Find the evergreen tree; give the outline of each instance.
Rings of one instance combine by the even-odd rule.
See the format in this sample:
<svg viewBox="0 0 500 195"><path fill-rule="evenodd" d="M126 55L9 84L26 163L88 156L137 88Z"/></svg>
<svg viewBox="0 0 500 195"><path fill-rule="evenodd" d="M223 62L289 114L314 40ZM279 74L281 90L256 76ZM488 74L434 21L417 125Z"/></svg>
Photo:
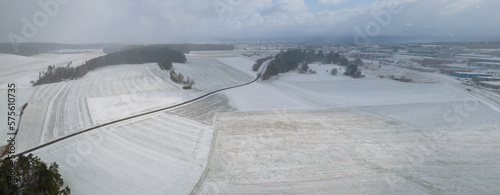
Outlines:
<svg viewBox="0 0 500 195"><path fill-rule="evenodd" d="M336 52L333 56L332 61L332 63L337 64L341 63L342 59L342 57L337 53Z"/></svg>
<svg viewBox="0 0 500 195"><path fill-rule="evenodd" d="M0 194L11 195L19 194L18 193L18 188L13 185L10 185L12 178L10 178L10 173L11 169L10 168L15 166L14 161L10 158L8 157L1 161L0 162Z"/></svg>
<svg viewBox="0 0 500 195"><path fill-rule="evenodd" d="M37 157L30 154L27 156L20 156L15 160L7 158L0 162L0 194L70 194L70 190L67 186L63 188L64 184L62 177L58 171L59 166L54 162L49 167ZM15 168L14 173L14 178L15 182L14 185L9 185L13 178L9 178L13 167Z"/></svg>
<svg viewBox="0 0 500 195"><path fill-rule="evenodd" d="M358 66L363 66L364 64L360 57L357 57L353 63L354 64Z"/></svg>
<svg viewBox="0 0 500 195"><path fill-rule="evenodd" d="M316 55L316 61L319 62L323 62L325 60L325 56L322 50L320 50Z"/></svg>
<svg viewBox="0 0 500 195"><path fill-rule="evenodd" d="M324 63L329 64L333 63L333 59L334 55L332 50L331 52L329 52L324 61Z"/></svg>
<svg viewBox="0 0 500 195"><path fill-rule="evenodd" d="M173 64L169 59L165 58L163 59L159 62L158 63L159 67L163 70L171 70L173 68Z"/></svg>
<svg viewBox="0 0 500 195"><path fill-rule="evenodd" d="M333 75L337 75L338 74L338 70L335 68L331 70L330 74Z"/></svg>
<svg viewBox="0 0 500 195"><path fill-rule="evenodd" d="M300 64L298 68L298 72L301 73L307 73L309 69L309 67L307 63L305 62L304 62Z"/></svg>
<svg viewBox="0 0 500 195"><path fill-rule="evenodd" d="M343 66L348 66L349 64L349 62L347 58L341 57L340 65Z"/></svg>
<svg viewBox="0 0 500 195"><path fill-rule="evenodd" d="M344 75L348 76L352 76L355 75L355 74L358 70L358 66L353 64L352 64L348 66L347 66L345 71L344 74Z"/></svg>

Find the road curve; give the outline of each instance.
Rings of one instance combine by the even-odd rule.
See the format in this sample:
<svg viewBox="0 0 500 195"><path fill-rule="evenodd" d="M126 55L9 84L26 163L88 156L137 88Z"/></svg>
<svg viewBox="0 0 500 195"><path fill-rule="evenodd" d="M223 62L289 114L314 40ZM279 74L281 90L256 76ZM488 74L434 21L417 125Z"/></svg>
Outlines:
<svg viewBox="0 0 500 195"><path fill-rule="evenodd" d="M188 104L202 99L206 97L222 91L248 85L255 82L260 78L260 74L257 74L257 77L253 80L249 82L242 84L237 85L216 90L205 94L196 98L187 101L174 105L155 110L140 114L113 121L103 124L99 125L68 135L40 145L22 152L15 155L17 157L21 155L27 154L37 150L48 146L67 139L78 135L98 129L104 127L121 122L128 120L155 113L167 110Z"/></svg>

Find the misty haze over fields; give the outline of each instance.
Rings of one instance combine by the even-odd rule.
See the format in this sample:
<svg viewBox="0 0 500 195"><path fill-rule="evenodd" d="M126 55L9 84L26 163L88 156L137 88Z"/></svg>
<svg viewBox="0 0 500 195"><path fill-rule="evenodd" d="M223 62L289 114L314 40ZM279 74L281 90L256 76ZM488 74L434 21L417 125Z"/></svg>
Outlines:
<svg viewBox="0 0 500 195"><path fill-rule="evenodd" d="M379 1L363 0L348 1L344 0L257 0L253 1L233 0L171 0L167 1L155 0L138 1L132 0L118 0L105 1L85 0L81 1L71 0L49 0L31 1L1 0L0 5L0 42L12 42L14 35L24 38L17 42L97 43L102 42L146 43L169 42L203 42L268 38L277 39L313 37L321 37L320 41L344 41L347 36L352 43L354 36L361 37L366 36L376 41L378 36L403 37L397 40L406 41L430 41L499 40L500 25L496 19L500 16L497 10L500 5L500 1L488 0L383 0ZM22 32L26 26L34 27L36 32L28 27L24 36Z"/></svg>

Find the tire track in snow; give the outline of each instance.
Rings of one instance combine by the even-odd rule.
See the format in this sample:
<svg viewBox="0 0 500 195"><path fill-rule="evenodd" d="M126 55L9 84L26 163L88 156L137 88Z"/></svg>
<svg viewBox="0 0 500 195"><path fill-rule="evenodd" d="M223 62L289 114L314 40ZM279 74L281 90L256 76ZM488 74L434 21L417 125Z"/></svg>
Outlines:
<svg viewBox="0 0 500 195"><path fill-rule="evenodd" d="M159 90L160 88L158 84L154 82L152 77L151 74L149 74L147 65L142 68L144 70L140 72L144 73L142 75L141 73L142 81L143 81L145 85L150 87L149 91L155 92Z"/></svg>
<svg viewBox="0 0 500 195"><path fill-rule="evenodd" d="M147 66L146 69L147 72L149 76L147 77L149 78L151 83L155 83L153 84L157 87L155 87L155 91L163 91L165 89L169 89L165 82L161 82L157 76L151 72L151 66Z"/></svg>
<svg viewBox="0 0 500 195"><path fill-rule="evenodd" d="M109 90L112 96L113 95L119 95L119 93L116 82L108 82L111 83L107 85L110 86L111 84L112 88L113 89L109 89ZM115 76L114 78L116 78Z"/></svg>
<svg viewBox="0 0 500 195"><path fill-rule="evenodd" d="M161 86L162 85L165 86L166 89L171 90L180 89L171 84L172 81L169 79L164 79L162 75L158 74L159 71L163 71L158 66L154 66L147 69L149 74L151 74L158 84L159 82ZM153 69L156 69L156 71L151 70Z"/></svg>
<svg viewBox="0 0 500 195"><path fill-rule="evenodd" d="M66 104L65 103L68 97L70 90L65 85L62 90L64 91L61 97L56 97L59 98L56 109L54 127L52 128L53 134L53 139L57 139L59 136L59 124L61 123L65 124L66 118L69 115L64 115L64 109ZM61 115L60 117L61 113L63 113L62 118ZM66 85L71 85L72 83L68 84Z"/></svg>
<svg viewBox="0 0 500 195"><path fill-rule="evenodd" d="M138 84L139 81L138 80L140 77L140 75L138 75L139 70L137 70L133 72L133 76L129 79L132 81L134 88L134 92L137 93L143 93L143 90L145 88L140 86L142 85Z"/></svg>
<svg viewBox="0 0 500 195"><path fill-rule="evenodd" d="M117 76L115 76L115 77L119 84L117 84L117 90L119 95L121 95L125 94L126 90L125 91L124 84L125 84L124 81L125 74L121 74Z"/></svg>
<svg viewBox="0 0 500 195"><path fill-rule="evenodd" d="M51 98L51 101L49 102L48 109L49 109L46 114L40 138L39 144L43 144L44 140L48 127L48 126L50 122L50 117L53 107L55 99L58 99L56 98ZM58 97L58 96L61 92L65 88L67 83L65 83L57 92L54 96L54 97Z"/></svg>

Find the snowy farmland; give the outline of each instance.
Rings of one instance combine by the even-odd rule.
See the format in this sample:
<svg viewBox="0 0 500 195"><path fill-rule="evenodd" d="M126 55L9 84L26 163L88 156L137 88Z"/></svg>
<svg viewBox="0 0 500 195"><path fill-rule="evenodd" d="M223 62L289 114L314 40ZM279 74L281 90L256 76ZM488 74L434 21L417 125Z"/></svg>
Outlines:
<svg viewBox="0 0 500 195"><path fill-rule="evenodd" d="M462 124L500 124L500 116L498 112L480 100L454 88L442 83L404 83L391 80L369 77L362 79L354 79L340 75L334 76L325 71L340 67L332 65L310 65L311 69L317 70L318 74L285 73L273 78L269 81L265 81L229 90L224 92L228 97L233 106L241 111L290 110L313 110L335 108L355 108L378 114L384 117L392 118L413 126L444 126Z"/></svg>
<svg viewBox="0 0 500 195"><path fill-rule="evenodd" d="M104 128L78 137L74 137L34 152L34 154L39 156L46 162L59 162L60 170L66 184L70 186L73 194L166 194L188 194L201 176L206 165L213 130L209 126L170 114L162 113L136 119Z"/></svg>
<svg viewBox="0 0 500 195"><path fill-rule="evenodd" d="M144 65L125 65L105 67L91 72L82 78L77 80L33 87L35 91L28 101L29 105L26 111L26 121L21 124L22 131L18 134L18 139L31 141L21 141L18 147L24 150L83 129L114 120L136 114L182 102L183 98L178 85L153 73L161 70L154 64L146 64ZM141 99L145 94L152 94L147 98ZM153 95L160 99L152 98ZM33 142L36 138L40 141Z"/></svg>
<svg viewBox="0 0 500 195"><path fill-rule="evenodd" d="M439 128L416 128L398 122L365 112L349 109L331 109L319 111L270 111L227 113L219 114L215 124L215 131L209 163L205 175L192 194L490 194L500 191L498 162L500 161L500 153L497 149L500 145L500 125L483 125L471 127Z"/></svg>
<svg viewBox="0 0 500 195"><path fill-rule="evenodd" d="M5 97L7 94L6 89L8 83L16 83L16 103L18 104L18 108L25 103L30 102L38 104L44 108L35 108L33 113L26 113L26 115L33 114L35 111L38 116L40 116L47 111L46 105L41 105L42 99L49 100L54 97L55 90L59 89L62 85L31 87L30 80L36 80L40 71L46 70L49 65L64 66L71 62L77 62L102 55L102 53L91 53L87 54L68 54L62 55L46 54L42 54L31 57L27 57L7 54L0 54L0 94ZM0 126L0 145L4 145L6 142L5 135L7 130L5 126ZM0 115L2 124L6 124L6 113L1 111ZM0 101L6 105L5 99ZM48 105L48 101L44 103ZM25 120L25 122L31 122L29 121Z"/></svg>
<svg viewBox="0 0 500 195"><path fill-rule="evenodd" d="M214 124L215 131L209 163L204 176L192 194L354 194L443 194L470 193L488 194L500 191L498 164L498 145L500 138L500 114L495 106L444 82L416 83L406 83L373 77L354 79L343 76L331 76L327 71L340 66L312 64L310 69L317 70L317 74L284 73L272 79L229 90L224 92L231 104L240 112L219 113Z"/></svg>
<svg viewBox="0 0 500 195"><path fill-rule="evenodd" d="M175 194L186 194L190 192L203 173L208 157L212 133L211 125L216 113L224 111L236 111L223 95L214 95L171 111L150 115L97 130L84 135L71 138L34 152L47 162L55 161L59 163L61 172L66 182L75 194L136 194L140 193L155 194L162 194L168 191ZM241 71L232 64L225 64L213 58L189 57L188 64L175 64L174 69L198 81L193 90L182 90L182 86L171 81L167 71L161 71L156 64L120 65L100 68L77 80L31 87L28 83L18 89L22 94L17 100L30 103L25 112L17 139L16 150L20 152L61 137L104 123L180 103L210 91L247 82L253 80L252 76ZM66 54L43 54L44 65L30 58L7 56L17 63L34 63L41 70L45 69L47 64L69 58ZM30 78L37 76L39 72L27 73ZM135 155L138 159L134 161L127 159ZM22 83L25 79L10 81ZM6 129L2 129L2 136L6 135ZM156 183L148 180L155 177ZM7 92L2 87L2 93ZM80 55L83 61L85 56Z"/></svg>
<svg viewBox="0 0 500 195"><path fill-rule="evenodd" d="M253 79L253 77L231 66L211 58L188 58L188 64L174 64L175 70L193 78L197 82L192 90L184 91L182 87L169 79L168 72L160 70L156 64L124 65L104 67L92 72L77 80L28 88L34 91L28 101L30 105L26 111L26 117L28 121L22 124L21 129L27 129L19 133L18 138L28 140L40 140L36 141L23 141L18 146L22 151L60 137L100 124L183 102L196 97L203 93L230 86L245 83ZM45 115L39 113L48 113Z"/></svg>
<svg viewBox="0 0 500 195"><path fill-rule="evenodd" d="M500 113L489 103L438 79L431 83L404 83L369 75L362 79L354 79L340 75L332 76L328 71L343 66L310 64L317 74L301 74L290 72L262 81L210 95L200 100L165 111L121 122L67 139L33 152L47 162L58 161L63 178L75 194L211 194L273 194L277 193L322 194L340 193L411 194L473 193L488 194L499 192L498 151L500 137ZM16 147L22 151L64 136L101 124L184 102L214 90L246 83L253 80L256 74L251 71L252 59L240 56L241 51L223 51L219 52L194 52L187 56L187 64L174 63L174 70L197 81L192 90L182 90L182 86L172 82L167 71L160 70L156 64L120 65L100 68L77 80L33 87L25 83L20 89L20 102L28 102ZM70 58L78 62L91 56L80 54L44 54L33 58L2 56L14 64L29 64L42 70L50 63L64 63ZM9 77L25 82L39 74L37 70L21 77L14 71ZM421 76L432 81L432 74ZM4 136L6 131L3 126L0 132ZM6 93L3 83L0 93Z"/></svg>
<svg viewBox="0 0 500 195"><path fill-rule="evenodd" d="M213 58L201 57L189 57L185 64L174 63L174 70L181 73L186 76L193 79L197 82L193 87L194 91L205 92L214 91L214 90L245 83L252 81L255 77L255 75L250 75L230 65L228 65L218 60ZM232 64L239 62L237 61L233 61ZM244 63L248 64L248 61L244 61Z"/></svg>

